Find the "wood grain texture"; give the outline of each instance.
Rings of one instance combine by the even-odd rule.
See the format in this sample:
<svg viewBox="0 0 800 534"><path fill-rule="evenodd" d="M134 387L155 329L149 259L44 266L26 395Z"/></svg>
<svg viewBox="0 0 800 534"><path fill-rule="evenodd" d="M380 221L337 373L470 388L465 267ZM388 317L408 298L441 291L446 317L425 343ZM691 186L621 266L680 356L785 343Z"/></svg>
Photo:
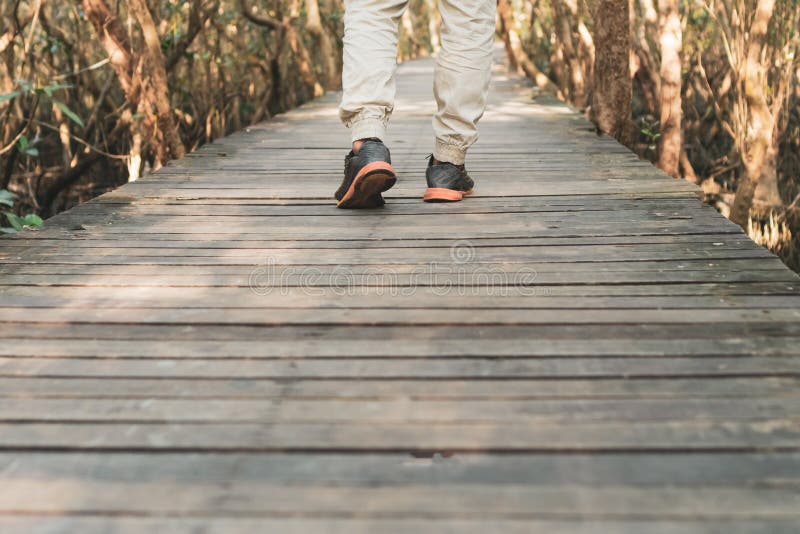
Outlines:
<svg viewBox="0 0 800 534"><path fill-rule="evenodd" d="M477 183L475 197L453 205L423 204L424 155L431 151L430 59L400 65L398 103L387 140L401 179L382 210L350 212L333 207L347 135L336 120L334 93L215 142L154 174L50 219L41 231L20 233L0 243L0 532L38 532L525 533L795 533L800 516L800 279L699 198L695 186L667 177L608 138L597 137L583 118L546 96L533 99L526 83L498 67L479 142L470 153L468 166Z"/></svg>

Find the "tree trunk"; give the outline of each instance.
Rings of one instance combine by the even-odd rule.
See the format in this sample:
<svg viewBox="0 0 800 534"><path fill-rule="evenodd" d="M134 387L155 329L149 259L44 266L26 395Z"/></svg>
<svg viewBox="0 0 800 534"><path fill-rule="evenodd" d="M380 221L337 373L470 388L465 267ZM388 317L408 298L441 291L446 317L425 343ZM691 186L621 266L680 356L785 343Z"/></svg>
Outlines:
<svg viewBox="0 0 800 534"><path fill-rule="evenodd" d="M631 116L632 83L630 73L630 25L628 0L596 0L595 5L594 27L595 59L593 92L591 116L600 131L612 136L628 147L633 146L633 128Z"/></svg>
<svg viewBox="0 0 800 534"><path fill-rule="evenodd" d="M84 12L94 28L101 44L108 55L110 62L122 89L128 96L132 92L133 61L131 47L125 29L117 16L111 12L105 0L82 0L82 5Z"/></svg>
<svg viewBox="0 0 800 534"><path fill-rule="evenodd" d="M285 16L280 21L267 15L254 13L249 6L247 0L239 0L241 12L247 19L258 25L281 31L278 36L281 41L277 55L276 61L280 62L282 56L286 54L287 50L283 45L288 44L300 77L315 97L324 94L324 89L317 79L312 67L308 51L299 34L292 24L292 16Z"/></svg>
<svg viewBox="0 0 800 534"><path fill-rule="evenodd" d="M530 79L534 81L539 88L550 92L563 99L564 96L555 84L540 70L536 66L524 50L514 23L512 10L509 0L498 0L497 9L502 26L503 39L506 45L507 53L514 58L515 63Z"/></svg>
<svg viewBox="0 0 800 534"><path fill-rule="evenodd" d="M130 8L140 24L145 43L144 52L142 56L142 81L146 88L156 112L158 127L161 132L168 147L171 157L180 159L185 155L185 148L181 140L170 102L164 56L161 47L161 40L158 34L151 14L144 0L129 0ZM158 148L160 164L165 164L170 157Z"/></svg>
<svg viewBox="0 0 800 534"><path fill-rule="evenodd" d="M313 38L319 48L317 53L323 67L322 84L325 89L331 90L335 89L339 86L340 80L336 59L338 52L335 48L330 35L324 26L322 22L318 0L305 0L306 12L307 18L306 25L306 29Z"/></svg>
<svg viewBox="0 0 800 534"><path fill-rule="evenodd" d="M110 62L131 109L142 113L141 121L131 123L131 132L134 137L140 133L144 145L148 145L154 152L158 164L164 165L170 157L181 158L185 153L185 148L180 138L170 103L165 66L165 61L161 48L161 41L156 31L153 20L144 0L132 0L128 3L132 13L140 23L145 41L144 52L140 55L136 55L121 20L110 10L105 0L82 0L83 9L94 28L102 45L109 56Z"/></svg>
<svg viewBox="0 0 800 534"><path fill-rule="evenodd" d="M632 47L634 51L633 78L639 89L647 110L652 115L658 115L659 106L658 101L660 93L660 76L657 70L659 62L653 53L648 36L659 36L658 21L658 14L652 0L639 0L638 4L641 11L641 17L632 12Z"/></svg>
<svg viewBox="0 0 800 534"><path fill-rule="evenodd" d="M593 71L595 60L595 45L591 33L585 23L589 17L586 11L586 4L581 0L576 6L575 18L577 19L577 29L579 37L581 55L581 66L585 76L587 86L586 103L588 105L591 99L591 82L593 78Z"/></svg>
<svg viewBox="0 0 800 534"><path fill-rule="evenodd" d="M293 54L298 71L307 87L312 91L315 98L324 94L324 89L317 79L316 75L313 70L311 59L299 33L292 25L288 16L283 22L283 26L285 30L285 38L287 43Z"/></svg>
<svg viewBox="0 0 800 534"><path fill-rule="evenodd" d="M766 82L766 66L762 62L762 52L765 44L768 27L775 5L775 0L758 0L756 11L750 29L741 76L747 108L747 130L743 158L745 173L740 179L737 188L734 204L731 210L731 220L746 229L754 195L759 182L765 172L776 173L775 166L768 161L770 157L774 124L774 119L767 103L765 88Z"/></svg>
<svg viewBox="0 0 800 534"><path fill-rule="evenodd" d="M556 17L555 23L557 40L561 43L562 51L569 73L569 99L576 108L585 108L587 104L586 95L586 86L584 69L579 57L577 47L574 42L573 36L575 32L573 16L577 14L577 4L570 5L564 0L554 0L553 6Z"/></svg>
<svg viewBox="0 0 800 534"><path fill-rule="evenodd" d="M666 173L676 178L680 177L679 167L682 143L681 79L682 75L681 64L682 32L678 9L678 0L659 0L659 37L661 52L660 79L660 129L658 166Z"/></svg>

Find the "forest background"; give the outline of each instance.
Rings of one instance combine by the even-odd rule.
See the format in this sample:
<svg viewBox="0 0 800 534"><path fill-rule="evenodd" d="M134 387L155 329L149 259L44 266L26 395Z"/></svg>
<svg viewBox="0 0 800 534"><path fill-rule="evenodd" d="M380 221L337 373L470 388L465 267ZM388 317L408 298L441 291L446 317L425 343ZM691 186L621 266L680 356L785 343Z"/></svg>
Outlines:
<svg viewBox="0 0 800 534"><path fill-rule="evenodd" d="M152 171L211 140L263 120L340 86L343 9L342 0L2 0L0 7L0 229L13 232ZM536 85L586 113L599 128L674 177L701 185L707 201L743 227L752 238L779 254L794 269L800 272L800 0L498 0L497 35L505 46L510 67L529 77ZM441 21L434 0L412 0L400 22L399 61L437 53Z"/></svg>

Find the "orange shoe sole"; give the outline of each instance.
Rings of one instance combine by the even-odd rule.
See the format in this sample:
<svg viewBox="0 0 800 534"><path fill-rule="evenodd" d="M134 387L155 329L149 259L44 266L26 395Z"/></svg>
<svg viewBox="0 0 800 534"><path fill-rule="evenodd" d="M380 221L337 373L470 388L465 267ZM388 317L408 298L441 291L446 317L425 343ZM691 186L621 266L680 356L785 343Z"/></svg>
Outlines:
<svg viewBox="0 0 800 534"><path fill-rule="evenodd" d="M464 196L470 195L473 191L471 190L464 192L462 191L444 188L427 188L423 196L423 200L426 202L452 202L461 201Z"/></svg>
<svg viewBox="0 0 800 534"><path fill-rule="evenodd" d="M397 179L394 169L389 163L379 161L368 164L358 173L345 194L337 204L337 207L353 209L377 207L374 201L375 195L379 194L389 189L395 184Z"/></svg>

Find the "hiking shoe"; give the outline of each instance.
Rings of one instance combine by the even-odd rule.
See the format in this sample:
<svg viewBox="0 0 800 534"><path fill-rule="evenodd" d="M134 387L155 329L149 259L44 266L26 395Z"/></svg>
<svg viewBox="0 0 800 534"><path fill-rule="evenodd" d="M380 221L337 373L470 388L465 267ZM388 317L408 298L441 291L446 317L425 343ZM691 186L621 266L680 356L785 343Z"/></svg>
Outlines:
<svg viewBox="0 0 800 534"><path fill-rule="evenodd" d="M379 207L385 204L381 194L393 186L397 180L395 172L391 164L390 151L379 138L365 139L357 155L351 150L345 159L344 179L340 187L335 193L335 197L338 202L337 207L350 209Z"/></svg>
<svg viewBox="0 0 800 534"><path fill-rule="evenodd" d="M463 196L472 193L474 183L466 171L464 165L457 165L447 162L437 162L431 154L426 172L426 179L428 187L425 192L423 198L425 202L452 202L462 200Z"/></svg>

